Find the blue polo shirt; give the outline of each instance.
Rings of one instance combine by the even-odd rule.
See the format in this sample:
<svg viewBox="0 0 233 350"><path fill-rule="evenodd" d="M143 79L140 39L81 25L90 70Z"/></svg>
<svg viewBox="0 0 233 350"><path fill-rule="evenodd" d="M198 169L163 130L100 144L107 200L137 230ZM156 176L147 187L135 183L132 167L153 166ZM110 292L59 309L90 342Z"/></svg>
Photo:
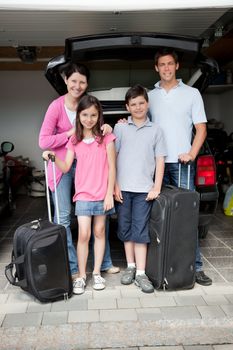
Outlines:
<svg viewBox="0 0 233 350"><path fill-rule="evenodd" d="M185 84L179 78L178 85L167 92L164 88L160 87L160 82L156 83L154 89L149 92L149 112L151 116L151 120L160 127L163 131L164 136L167 149L167 157L165 157L165 162L172 163L178 161L178 155L184 153L188 153L191 147L192 131L193 125L200 123L204 123L207 121L202 98L198 90Z"/></svg>
<svg viewBox="0 0 233 350"><path fill-rule="evenodd" d="M120 123L115 125L114 130L116 136L115 145L117 154L118 152L117 161L117 180L121 190L125 191L143 193L147 193L153 185L156 161L155 163L156 156L164 156L167 154L162 131L158 126L153 123L147 118L144 124L139 127L135 125L131 117L128 117L128 123Z"/></svg>

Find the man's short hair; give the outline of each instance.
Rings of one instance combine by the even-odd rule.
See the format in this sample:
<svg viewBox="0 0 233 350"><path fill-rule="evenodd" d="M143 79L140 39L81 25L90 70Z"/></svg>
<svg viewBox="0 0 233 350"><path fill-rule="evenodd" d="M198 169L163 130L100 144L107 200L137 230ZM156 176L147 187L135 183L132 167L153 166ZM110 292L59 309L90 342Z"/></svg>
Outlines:
<svg viewBox="0 0 233 350"><path fill-rule="evenodd" d="M148 97L147 90L141 85L137 84L129 89L126 93L125 98L125 102L128 106L130 100L139 96L143 96L148 103Z"/></svg>
<svg viewBox="0 0 233 350"><path fill-rule="evenodd" d="M159 48L155 54L154 58L156 67L158 64L158 62L159 58L164 56L171 55L173 57L176 64L179 62L179 58L177 53L174 49L170 48Z"/></svg>

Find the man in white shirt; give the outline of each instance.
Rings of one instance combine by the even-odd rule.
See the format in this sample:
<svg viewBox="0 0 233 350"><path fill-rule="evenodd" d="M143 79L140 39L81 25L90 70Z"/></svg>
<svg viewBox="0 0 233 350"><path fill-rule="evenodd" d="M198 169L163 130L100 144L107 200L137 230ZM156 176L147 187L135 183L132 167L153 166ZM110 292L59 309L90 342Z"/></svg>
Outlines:
<svg viewBox="0 0 233 350"><path fill-rule="evenodd" d="M163 48L158 50L155 56L155 69L159 74L161 79L149 93L149 111L152 121L159 125L163 131L167 150L167 157L165 157L165 163L164 184L170 184L178 186L178 162L186 163L193 162L191 166L191 174L190 189L194 189L194 183L195 171L194 162L205 139L207 134L206 129L206 117L202 98L198 90L185 84L180 80L176 78L176 72L179 68L178 56L175 51ZM196 253L196 282L204 286L211 285L212 281L202 270L202 263L200 253L199 242ZM181 187L187 188L187 166L182 172L181 179ZM191 142L193 125L196 131L192 144Z"/></svg>

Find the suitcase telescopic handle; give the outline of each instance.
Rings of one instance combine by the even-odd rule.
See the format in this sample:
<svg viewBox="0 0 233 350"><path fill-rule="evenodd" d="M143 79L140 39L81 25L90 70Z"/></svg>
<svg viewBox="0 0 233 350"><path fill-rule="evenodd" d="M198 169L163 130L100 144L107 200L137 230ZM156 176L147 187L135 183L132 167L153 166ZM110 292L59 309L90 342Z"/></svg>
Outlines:
<svg viewBox="0 0 233 350"><path fill-rule="evenodd" d="M186 163L187 167L188 167L187 180L187 189L190 189L190 178L191 168L191 164L192 162L190 161ZM181 178L182 164L184 164L180 161L179 162L178 180L178 187L181 187Z"/></svg>
<svg viewBox="0 0 233 350"><path fill-rule="evenodd" d="M55 207L57 218L57 223L60 224L60 220L59 209L57 192L56 177L55 160L55 156L50 154L49 157L49 158L51 161L52 165L53 179L54 187L55 203ZM45 175L46 189L46 193L48 212L48 217L50 222L52 222L51 208L50 195L48 183L48 164L47 160L43 158L44 160Z"/></svg>

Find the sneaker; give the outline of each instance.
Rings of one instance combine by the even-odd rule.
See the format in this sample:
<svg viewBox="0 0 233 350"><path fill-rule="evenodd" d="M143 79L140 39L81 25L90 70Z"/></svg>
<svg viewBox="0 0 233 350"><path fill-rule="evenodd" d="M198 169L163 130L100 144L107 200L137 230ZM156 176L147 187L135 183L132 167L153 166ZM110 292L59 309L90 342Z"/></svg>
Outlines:
<svg viewBox="0 0 233 350"><path fill-rule="evenodd" d="M195 277L195 279L196 283L197 283L204 286L208 286L212 284L212 279L207 276L204 272L205 271L197 271Z"/></svg>
<svg viewBox="0 0 233 350"><path fill-rule="evenodd" d="M120 272L120 268L116 266L114 266L112 265L111 267L105 270L102 271L109 274L115 274Z"/></svg>
<svg viewBox="0 0 233 350"><path fill-rule="evenodd" d="M78 295L83 294L85 290L86 282L85 278L77 278L73 280L73 293Z"/></svg>
<svg viewBox="0 0 233 350"><path fill-rule="evenodd" d="M154 288L151 281L149 279L146 275L147 274L144 274L140 275L136 275L134 284L139 287L142 291L142 292L147 293L152 293L154 292Z"/></svg>
<svg viewBox="0 0 233 350"><path fill-rule="evenodd" d="M123 273L121 277L121 283L125 285L127 285L132 284L135 278L136 270L136 268L134 267L127 267L125 271Z"/></svg>
<svg viewBox="0 0 233 350"><path fill-rule="evenodd" d="M101 290L105 289L105 280L101 275L97 274L93 274L93 289L97 290Z"/></svg>

